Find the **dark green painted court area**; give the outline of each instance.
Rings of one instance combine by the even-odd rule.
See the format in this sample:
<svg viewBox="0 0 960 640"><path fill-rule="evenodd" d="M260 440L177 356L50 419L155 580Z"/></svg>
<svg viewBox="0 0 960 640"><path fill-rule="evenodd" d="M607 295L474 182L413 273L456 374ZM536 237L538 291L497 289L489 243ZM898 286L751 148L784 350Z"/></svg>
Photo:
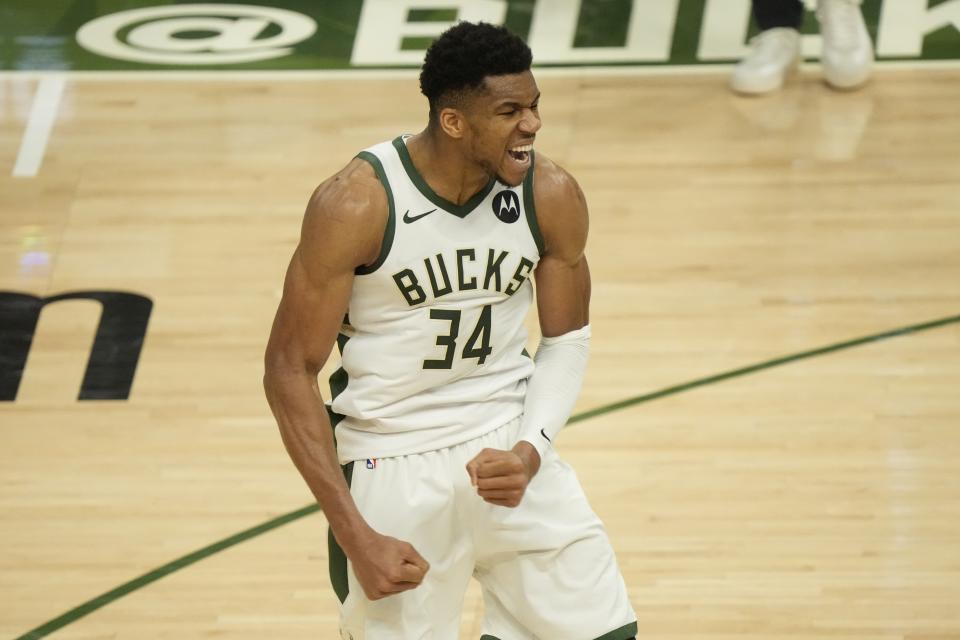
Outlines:
<svg viewBox="0 0 960 640"><path fill-rule="evenodd" d="M430 34L457 19L479 16L470 0L451 0L449 8L419 9L417 3L404 0L287 0L281 3L203 3L207 6L223 6L223 11L199 10L200 4L155 0L7 0L0 4L0 70L155 70L166 69L311 70L361 68L416 67L416 57L431 40ZM749 0L502 0L496 13L481 15L501 22L528 40L536 30L535 56L548 38L571 39L560 43L565 55L539 55L539 64L546 66L607 65L664 65L724 63L737 59L736 51L755 31L750 25ZM864 0L863 11L880 60L960 59L960 0L930 0L925 7L911 0ZM396 42L395 51L413 54L391 56L389 48L372 59L358 54L365 43L385 41ZM813 12L808 12L803 31L816 35L817 25ZM631 15L638 16L639 31L631 41ZM658 33L654 24L673 23L669 33ZM624 52L630 41L639 46L635 53ZM82 28L87 30L86 38L77 37Z"/></svg>

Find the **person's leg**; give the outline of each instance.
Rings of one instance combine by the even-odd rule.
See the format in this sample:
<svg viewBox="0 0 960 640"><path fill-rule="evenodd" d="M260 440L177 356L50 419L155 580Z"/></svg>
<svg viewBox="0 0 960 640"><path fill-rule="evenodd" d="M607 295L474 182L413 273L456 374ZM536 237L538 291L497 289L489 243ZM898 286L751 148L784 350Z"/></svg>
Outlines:
<svg viewBox="0 0 960 640"><path fill-rule="evenodd" d="M500 640L531 640L538 637L556 640L580 640L586 638L602 638L606 640L627 640L637 634L636 619L612 548L602 523L590 507L573 470L551 449L545 453L540 470L528 487L520 505L513 509L481 503L475 504L477 569L474 574L483 587L485 610L482 631L487 637Z"/></svg>
<svg viewBox="0 0 960 640"><path fill-rule="evenodd" d="M801 55L801 39L799 29L803 20L804 5L798 0L753 0L752 8L760 33L752 39L748 53L736 66L730 78L730 87L738 93L753 95L767 93L781 88L787 76L798 67Z"/></svg>
<svg viewBox="0 0 960 640"><path fill-rule="evenodd" d="M380 459L368 467L362 460L353 464L351 493L367 523L379 533L409 542L431 565L424 580L417 588L374 601L367 599L348 562L341 568L346 574L347 589L337 594L343 598L341 609L341 636L349 640L402 640L425 637L443 640L457 640L463 598L473 567L473 556L468 533L460 523L454 504L446 450L417 455Z"/></svg>
<svg viewBox="0 0 960 640"><path fill-rule="evenodd" d="M821 31L823 47L821 58L825 79L832 87L840 89L855 89L866 82L870 75L874 58L873 45L866 27L860 6L862 0L818 0L817 15Z"/></svg>
<svg viewBox="0 0 960 640"><path fill-rule="evenodd" d="M752 11L754 19L760 31L764 31L774 28L791 28L799 31L802 25L805 7L800 0L752 0Z"/></svg>

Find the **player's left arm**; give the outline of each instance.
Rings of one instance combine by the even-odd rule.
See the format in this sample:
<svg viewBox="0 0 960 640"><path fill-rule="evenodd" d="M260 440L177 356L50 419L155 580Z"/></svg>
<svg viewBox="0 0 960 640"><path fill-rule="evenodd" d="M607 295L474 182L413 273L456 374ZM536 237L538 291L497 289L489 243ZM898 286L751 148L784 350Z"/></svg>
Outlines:
<svg viewBox="0 0 960 640"><path fill-rule="evenodd" d="M537 292L538 313L542 337L535 359L536 368L529 381L518 442L509 452L485 448L467 467L479 495L490 503L511 507L519 505L527 486L539 469L542 455L569 419L581 387L587 364L590 334L589 319L590 275L584 251L588 232L588 212L584 195L574 178L562 168L545 158L537 157L535 187L535 203L545 251L534 273Z"/></svg>

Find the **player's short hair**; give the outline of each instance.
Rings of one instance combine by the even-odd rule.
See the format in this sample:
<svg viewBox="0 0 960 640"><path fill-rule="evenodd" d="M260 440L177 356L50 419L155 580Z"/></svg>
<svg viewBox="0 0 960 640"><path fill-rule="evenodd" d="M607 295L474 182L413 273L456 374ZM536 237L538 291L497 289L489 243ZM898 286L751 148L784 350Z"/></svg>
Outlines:
<svg viewBox="0 0 960 640"><path fill-rule="evenodd" d="M530 69L532 61L532 52L524 41L504 27L482 22L475 23L461 22L442 33L428 48L420 75L421 92L427 97L430 107L430 120L434 121L441 108L460 105L468 93L482 88L485 77L521 73Z"/></svg>

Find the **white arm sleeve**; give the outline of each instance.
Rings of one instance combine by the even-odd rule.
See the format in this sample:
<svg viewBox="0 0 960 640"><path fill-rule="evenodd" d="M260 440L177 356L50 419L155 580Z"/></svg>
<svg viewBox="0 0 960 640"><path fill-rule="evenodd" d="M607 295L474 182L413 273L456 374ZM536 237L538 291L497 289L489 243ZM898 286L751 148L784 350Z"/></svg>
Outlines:
<svg viewBox="0 0 960 640"><path fill-rule="evenodd" d="M556 337L542 337L534 359L535 369L529 380L525 400L524 411L518 440L525 440L531 443L542 457L544 452L552 443L569 418L581 389L587 365L591 332L589 325Z"/></svg>

